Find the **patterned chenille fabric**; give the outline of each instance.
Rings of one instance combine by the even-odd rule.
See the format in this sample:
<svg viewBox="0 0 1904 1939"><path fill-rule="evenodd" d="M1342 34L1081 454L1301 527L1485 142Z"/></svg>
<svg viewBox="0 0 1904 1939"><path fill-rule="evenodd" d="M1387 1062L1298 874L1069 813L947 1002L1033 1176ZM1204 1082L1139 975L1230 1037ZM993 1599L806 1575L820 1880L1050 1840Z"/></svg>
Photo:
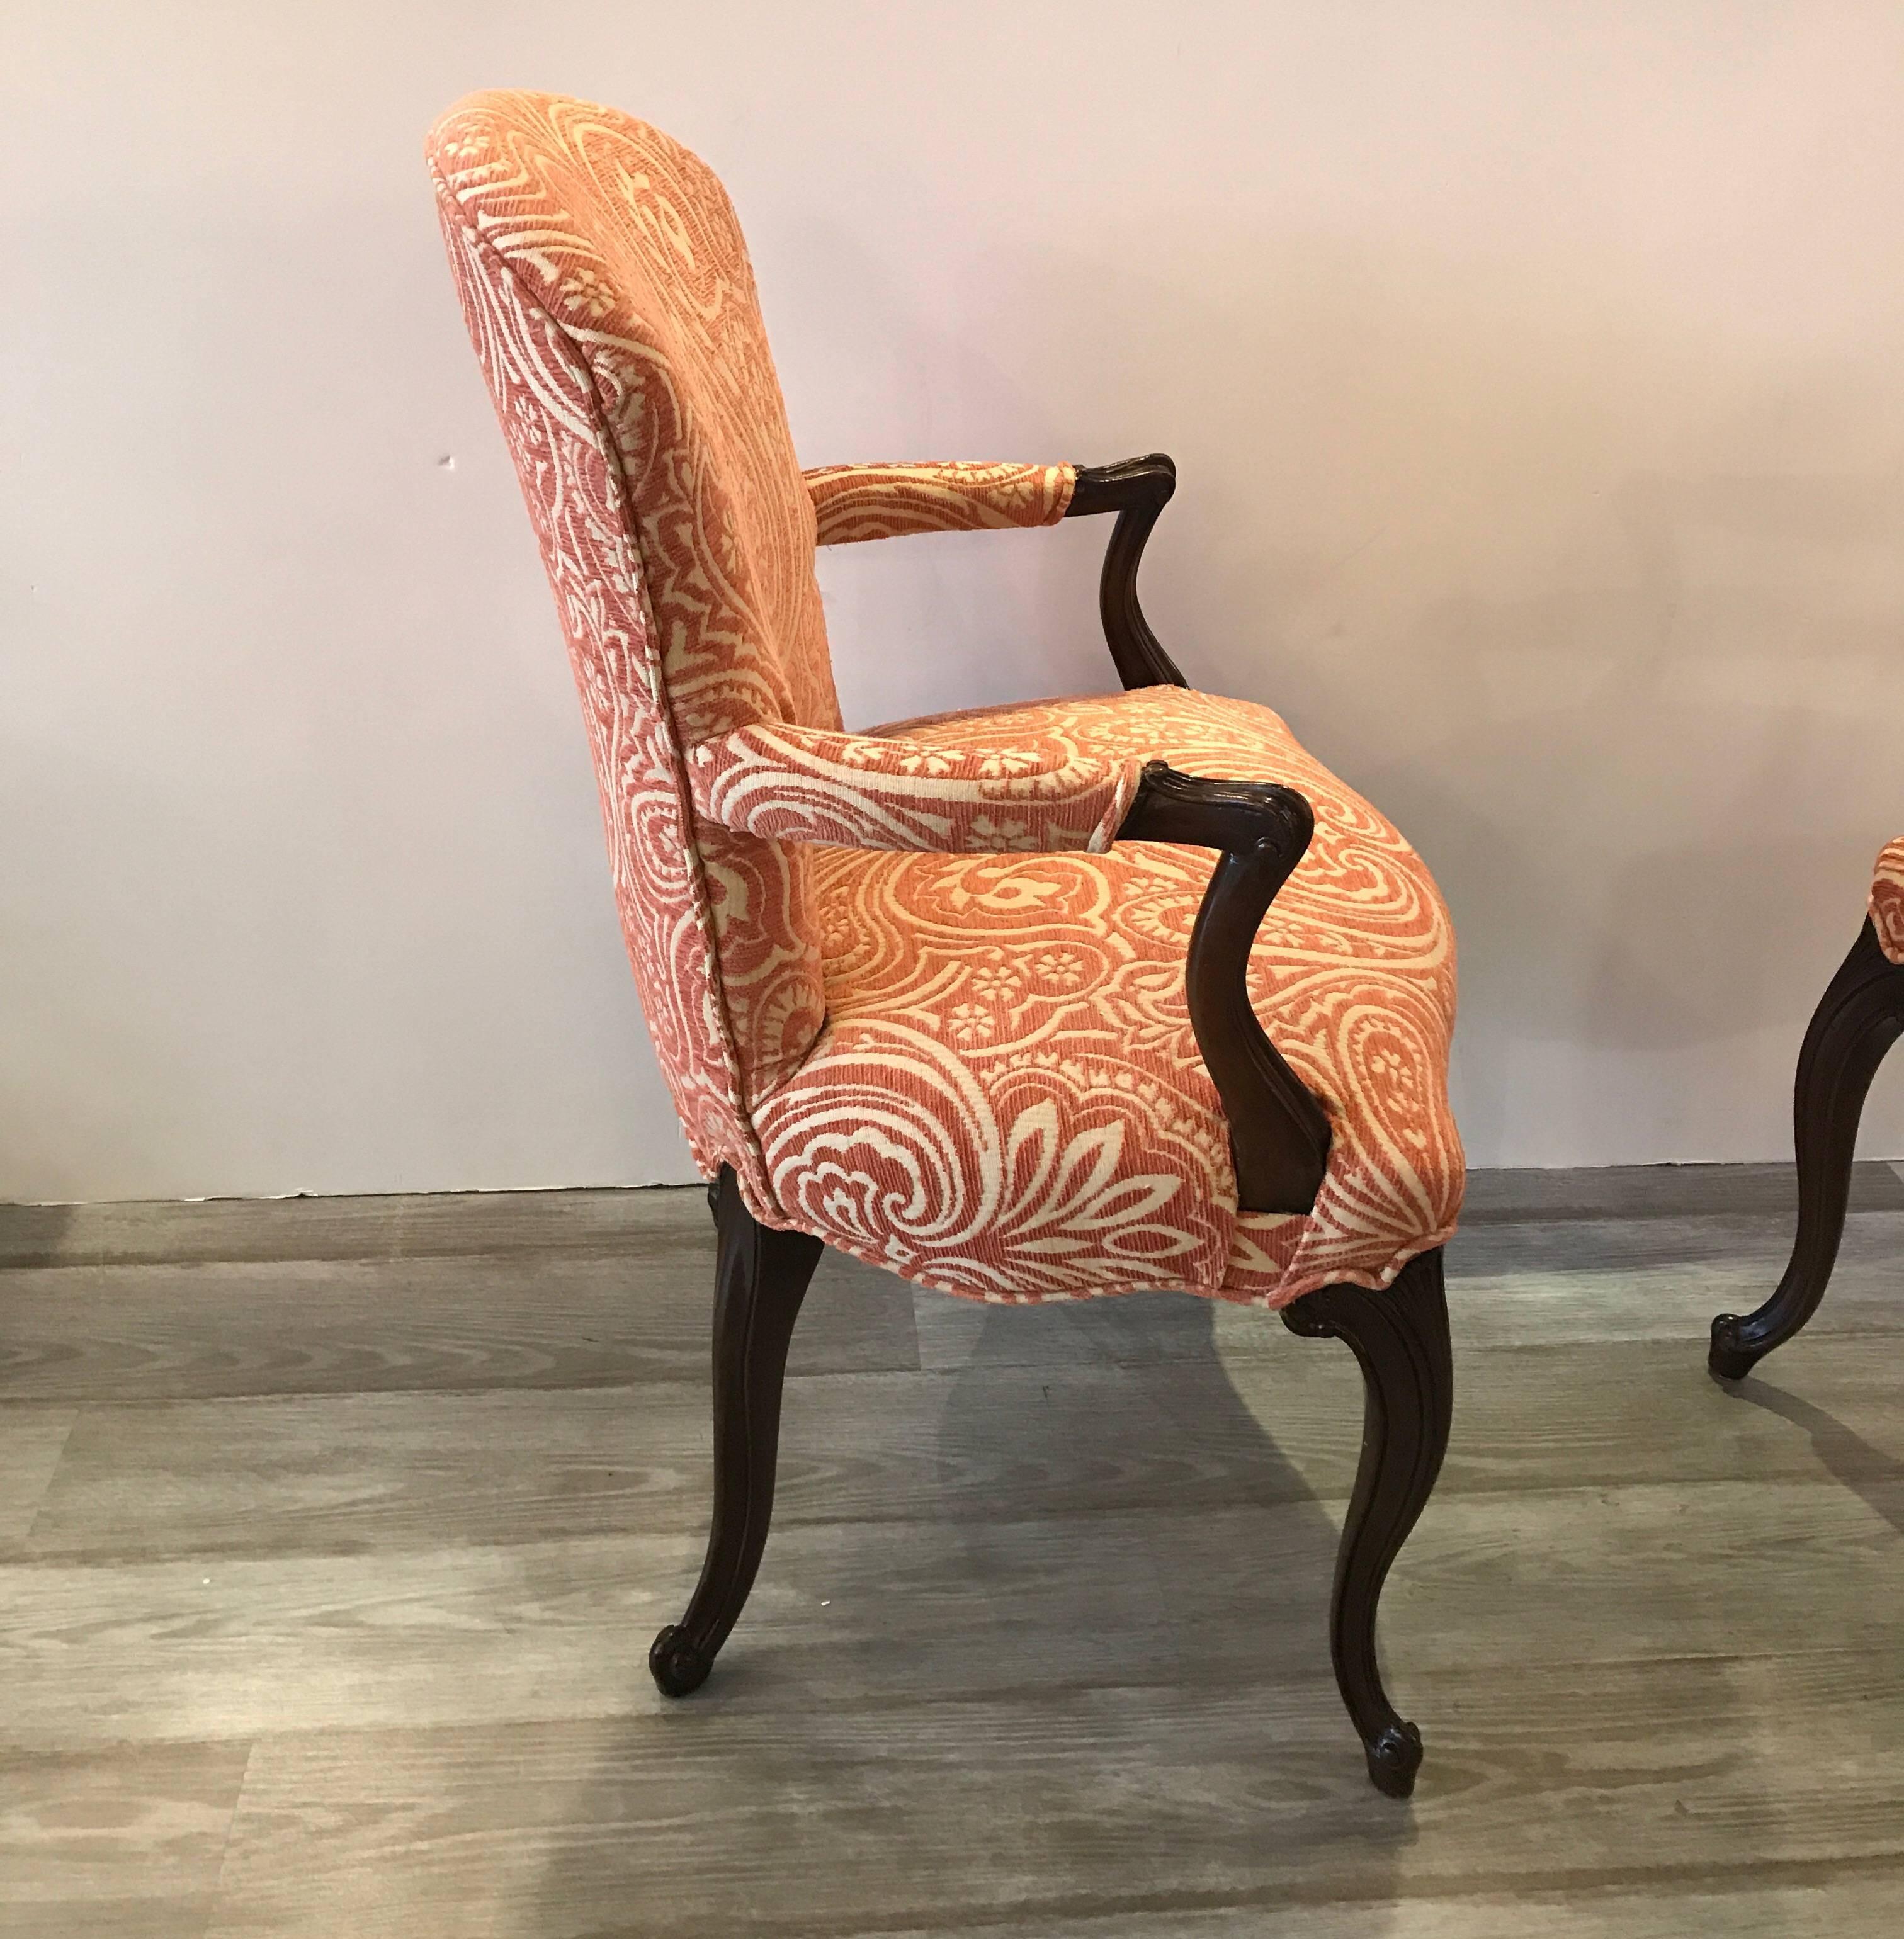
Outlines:
<svg viewBox="0 0 1904 1939"><path fill-rule="evenodd" d="M937 531L956 531L1043 525L1062 519L1069 504L1076 482L1075 467L1068 464L1047 466L942 463L842 465L807 470L805 475L816 514L817 543L827 545Z"/></svg>
<svg viewBox="0 0 1904 1939"><path fill-rule="evenodd" d="M1276 1305L1332 1280L1385 1283L1413 1253L1442 1243L1454 1228L1464 1165L1445 1088L1455 1005L1455 942L1445 907L1423 863L1388 823L1306 753L1269 709L1185 689L1161 688L903 723L882 731L912 744L968 752L1006 747L1083 760L1136 747L1190 773L1288 783L1312 803L1315 837L1263 924L1250 963L1254 1003L1273 1042L1329 1112L1333 1143L1323 1189L1308 1215L1238 1215L1226 1121L1191 1033L1183 971L1189 936L1215 857L1208 851L1120 842L1106 855L815 853L830 1023L813 1055L756 1115L770 1178L796 1222L848 1252L947 1290L1004 1299L1168 1286Z"/></svg>
<svg viewBox="0 0 1904 1939"><path fill-rule="evenodd" d="M1904 963L1904 836L1886 844L1875 861L1869 906L1870 918L1878 941L1885 955L1894 963Z"/></svg>
<svg viewBox="0 0 1904 1939"><path fill-rule="evenodd" d="M1024 743L969 749L886 735L860 735L783 725L745 728L692 747L687 759L695 805L705 820L776 840L875 849L936 850L966 853L1107 849L1135 796L1141 763L1120 750L1095 756L1034 736Z"/></svg>
<svg viewBox="0 0 1904 1939"><path fill-rule="evenodd" d="M599 780L615 890L651 1034L698 1164L733 1166L750 1210L931 1285L1007 1300L1171 1286L1278 1304L1333 1279L1381 1283L1452 1228L1462 1170L1444 1082L1455 987L1452 935L1427 871L1391 826L1307 755L1267 710L1171 688L944 717L849 735L841 723L812 567L818 543L1048 523L1064 515L1076 478L1070 464L877 464L802 473L794 456L738 224L718 181L678 143L623 114L558 96L509 93L471 96L432 131L428 155L464 314L515 462L568 641ZM1200 774L1287 781L1315 805L1316 841L1271 912L1251 962L1252 993L1272 1036L1328 1110L1335 1133L1327 1177L1311 1214L1238 1216L1223 1113L1190 1033L1183 982L1187 938L1214 858L1206 851L1112 842L1146 759Z"/></svg>

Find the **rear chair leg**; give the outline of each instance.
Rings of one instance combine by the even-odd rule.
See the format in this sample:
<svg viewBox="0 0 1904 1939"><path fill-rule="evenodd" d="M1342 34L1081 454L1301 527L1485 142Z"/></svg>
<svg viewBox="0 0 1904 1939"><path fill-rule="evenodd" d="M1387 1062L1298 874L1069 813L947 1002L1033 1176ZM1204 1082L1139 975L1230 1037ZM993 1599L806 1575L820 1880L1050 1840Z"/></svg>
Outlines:
<svg viewBox="0 0 1904 1939"><path fill-rule="evenodd" d="M1364 1746L1370 1778L1380 1791L1398 1798L1410 1795L1423 1754L1419 1730L1397 1713L1383 1688L1374 1640L1378 1603L1388 1569L1427 1501L1445 1455L1452 1415L1453 1369L1439 1248L1412 1259L1386 1291L1337 1283L1302 1297L1282 1310L1284 1323L1299 1335L1341 1338L1356 1354L1365 1378L1365 1417L1360 1464L1339 1550L1330 1615L1331 1656L1343 1700Z"/></svg>
<svg viewBox="0 0 1904 1939"><path fill-rule="evenodd" d="M746 1210L732 1170L724 1167L711 1189L717 1234L717 1283L714 1318L714 1513L708 1551L699 1580L684 1617L657 1634L648 1656L651 1673L664 1695L684 1697L701 1685L746 1602L766 1541L772 1503L784 1372L794 1323L823 1246L818 1238L761 1226Z"/></svg>

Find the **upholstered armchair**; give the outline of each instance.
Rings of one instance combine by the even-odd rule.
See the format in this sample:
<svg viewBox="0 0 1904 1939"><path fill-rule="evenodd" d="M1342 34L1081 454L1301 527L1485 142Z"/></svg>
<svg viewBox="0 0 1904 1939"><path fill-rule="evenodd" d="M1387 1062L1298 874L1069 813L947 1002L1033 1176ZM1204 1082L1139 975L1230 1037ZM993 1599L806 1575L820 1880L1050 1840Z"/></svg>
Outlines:
<svg viewBox="0 0 1904 1939"><path fill-rule="evenodd" d="M428 153L465 319L518 471L568 641L599 776L615 890L649 1028L716 1216L714 1520L705 1568L683 1617L656 1638L649 1662L662 1691L681 1697L703 1682L748 1597L768 1533L784 1360L796 1316L822 1245L944 1292L1005 1304L1166 1289L1277 1309L1297 1334L1345 1340L1365 1374L1363 1450L1342 1542L1330 1624L1334 1669L1377 1785L1406 1795L1422 1752L1383 1690L1373 1641L1378 1592L1436 1477L1449 1430L1452 1380L1441 1262L1464 1178L1445 1082L1455 989L1453 935L1429 872L1390 823L1301 748L1275 713L1189 688L1144 622L1135 589L1139 552L1175 483L1170 462L798 465L733 210L708 168L663 133L614 111L550 96L496 92L466 99L434 129ZM1101 584L1103 625L1123 691L845 730L814 573L816 545L1047 524L1100 513L1114 517Z"/></svg>
<svg viewBox="0 0 1904 1939"><path fill-rule="evenodd" d="M1875 864L1866 920L1848 954L1820 1000L1802 1045L1796 1070L1793 1112L1799 1211L1793 1250L1780 1283L1764 1304L1746 1317L1722 1313L1712 1323L1708 1363L1713 1374L1730 1381L1744 1378L1759 1359L1799 1332L1817 1310L1835 1265L1846 1215L1857 1134L1864 1100L1877 1069L1904 1027L1904 836L1883 848Z"/></svg>

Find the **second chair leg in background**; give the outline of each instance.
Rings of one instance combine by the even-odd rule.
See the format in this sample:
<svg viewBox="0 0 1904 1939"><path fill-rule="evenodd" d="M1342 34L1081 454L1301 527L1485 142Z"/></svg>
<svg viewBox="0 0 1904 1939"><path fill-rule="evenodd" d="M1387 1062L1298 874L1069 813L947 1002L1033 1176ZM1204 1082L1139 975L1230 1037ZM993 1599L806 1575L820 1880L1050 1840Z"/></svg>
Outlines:
<svg viewBox="0 0 1904 1939"><path fill-rule="evenodd" d="M1821 1301L1837 1256L1846 1214L1857 1131L1865 1097L1875 1071L1904 1027L1904 970L1889 962L1869 920L1817 1007L1801 1049L1795 1086L1794 1120L1799 1207L1796 1241L1784 1277L1768 1300L1748 1316L1722 1313L1713 1320L1708 1364L1713 1373L1726 1379L1742 1379L1760 1358L1798 1333Z"/></svg>

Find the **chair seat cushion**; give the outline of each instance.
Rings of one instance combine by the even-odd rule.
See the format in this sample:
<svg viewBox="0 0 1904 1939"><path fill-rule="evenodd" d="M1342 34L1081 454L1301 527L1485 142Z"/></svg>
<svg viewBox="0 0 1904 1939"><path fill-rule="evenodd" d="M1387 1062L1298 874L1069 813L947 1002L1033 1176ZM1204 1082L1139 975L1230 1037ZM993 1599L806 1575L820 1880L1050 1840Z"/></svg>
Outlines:
<svg viewBox="0 0 1904 1939"><path fill-rule="evenodd" d="M1893 963L1904 963L1904 836L1886 844L1876 860L1869 906L1869 915L1883 954Z"/></svg>
<svg viewBox="0 0 1904 1939"><path fill-rule="evenodd" d="M1025 747L1162 759L1196 775L1284 781L1309 799L1316 814L1313 843L1269 911L1251 958L1251 995L1271 1040L1329 1113L1333 1140L1324 1183L1308 1214L1238 1213L1226 1120L1189 1024L1184 961L1214 853L1158 844L1120 843L1108 854L970 855L814 850L829 1021L809 1057L753 1111L769 1173L787 1221L862 1259L949 1292L1005 1301L1171 1288L1278 1306L1332 1281L1387 1285L1409 1258L1446 1240L1460 1207L1464 1164L1446 1089L1455 1004L1455 938L1427 869L1391 824L1310 756L1269 709L1181 689L1162 687L900 723L878 731L964 750Z"/></svg>

